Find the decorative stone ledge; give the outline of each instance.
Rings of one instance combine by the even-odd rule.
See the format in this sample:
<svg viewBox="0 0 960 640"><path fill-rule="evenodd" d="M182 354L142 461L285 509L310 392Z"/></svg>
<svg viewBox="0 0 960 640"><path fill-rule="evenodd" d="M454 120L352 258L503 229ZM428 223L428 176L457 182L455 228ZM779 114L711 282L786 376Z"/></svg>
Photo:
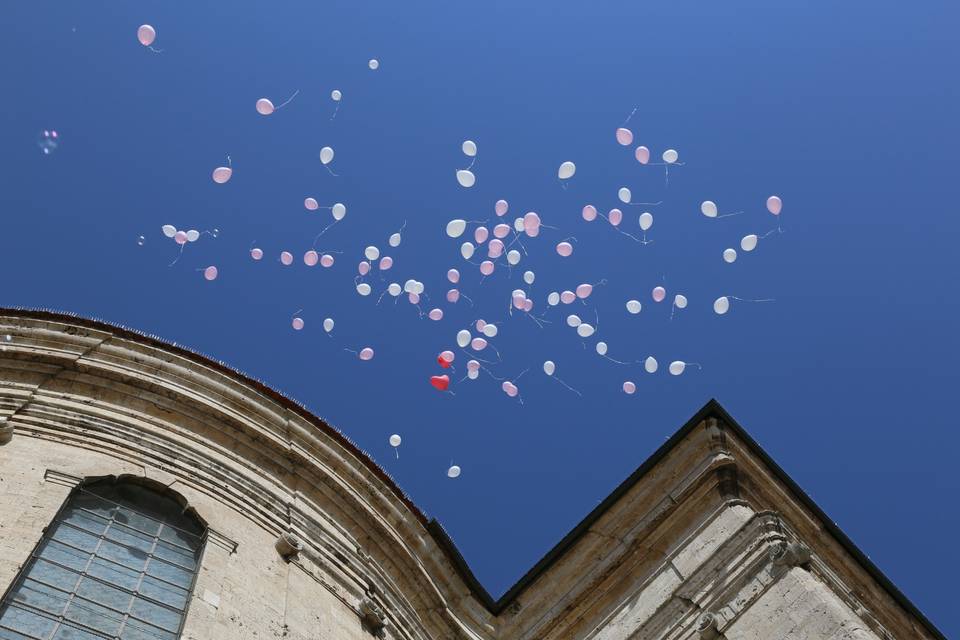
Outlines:
<svg viewBox="0 0 960 640"><path fill-rule="evenodd" d="M277 539L274 546L278 553L286 562L290 562L292 559L296 558L303 549L301 541L293 534L289 532L283 532Z"/></svg>
<svg viewBox="0 0 960 640"><path fill-rule="evenodd" d="M13 426L8 423L8 419L5 417L0 417L0 445L3 445L11 441L13 434Z"/></svg>

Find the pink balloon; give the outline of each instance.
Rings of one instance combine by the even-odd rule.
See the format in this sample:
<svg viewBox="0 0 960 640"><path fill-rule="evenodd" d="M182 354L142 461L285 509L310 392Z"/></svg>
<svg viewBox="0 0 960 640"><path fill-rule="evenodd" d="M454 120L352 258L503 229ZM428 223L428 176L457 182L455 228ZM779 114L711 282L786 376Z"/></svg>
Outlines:
<svg viewBox="0 0 960 640"><path fill-rule="evenodd" d="M206 280L210 281L215 280L218 276L218 270L216 266L209 266L204 269L204 276Z"/></svg>
<svg viewBox="0 0 960 640"><path fill-rule="evenodd" d="M227 182L231 178L232 174L232 169L229 167L218 167L213 170L212 177L213 181L218 184L223 184Z"/></svg>
<svg viewBox="0 0 960 640"><path fill-rule="evenodd" d="M508 381L504 381L501 386L503 391L510 397L515 397L518 393L518 389L512 382Z"/></svg>
<svg viewBox="0 0 960 640"><path fill-rule="evenodd" d="M457 269L450 269L447 273L447 277L450 282L456 284L460 280L460 275Z"/></svg>
<svg viewBox="0 0 960 640"><path fill-rule="evenodd" d="M374 356L374 350L369 347L364 347L359 353L359 358L364 361L370 361Z"/></svg>
<svg viewBox="0 0 960 640"><path fill-rule="evenodd" d="M318 262L319 256L317 252L313 250L310 250L305 253L303 257L303 261L306 265L311 267L315 266Z"/></svg>
<svg viewBox="0 0 960 640"><path fill-rule="evenodd" d="M294 317L292 320L292 328L298 331L303 329L305 324L302 318L298 317Z"/></svg>
<svg viewBox="0 0 960 640"><path fill-rule="evenodd" d="M572 255L573 251L573 246L568 242L561 242L556 245L556 250L559 255L563 257L568 257Z"/></svg>
<svg viewBox="0 0 960 640"><path fill-rule="evenodd" d="M459 290L454 288L449 290L446 294L446 298L448 302L453 303L457 303L460 297L460 293Z"/></svg>
<svg viewBox="0 0 960 640"><path fill-rule="evenodd" d="M647 147L643 146L639 146L635 152L635 156L638 162L644 165L648 164L650 157L650 151Z"/></svg>
<svg viewBox="0 0 960 640"><path fill-rule="evenodd" d="M584 220L590 222L596 219L597 215L597 209L592 205L585 205L582 210L582 216Z"/></svg>
<svg viewBox="0 0 960 640"><path fill-rule="evenodd" d="M293 255L287 251L283 251L280 256L280 260L283 265L288 266L292 264L293 260Z"/></svg>
<svg viewBox="0 0 960 640"><path fill-rule="evenodd" d="M488 229L484 226L480 226L475 229L474 237L477 244L482 244L488 239L489 233Z"/></svg>
<svg viewBox="0 0 960 640"><path fill-rule="evenodd" d="M479 370L480 366L480 363L476 360L469 360L467 364L467 369L471 371Z"/></svg>
<svg viewBox="0 0 960 640"><path fill-rule="evenodd" d="M253 248L250 252L251 258L257 261L262 259L263 255L263 251L258 248Z"/></svg>
<svg viewBox="0 0 960 640"><path fill-rule="evenodd" d="M145 24L138 27L137 35L139 42L144 46L150 46L155 41L156 33L155 29L151 25Z"/></svg>
<svg viewBox="0 0 960 640"><path fill-rule="evenodd" d="M501 217L507 213L508 209L508 201L500 199L496 202L495 207L495 211L496 215Z"/></svg>
<svg viewBox="0 0 960 640"><path fill-rule="evenodd" d="M487 323L482 319L478 319L475 324L476 330L482 332Z"/></svg>
<svg viewBox="0 0 960 640"><path fill-rule="evenodd" d="M507 237L511 231L511 227L509 225L500 223L494 227L493 234L496 238L501 239Z"/></svg>
<svg viewBox="0 0 960 640"><path fill-rule="evenodd" d="M534 237L539 233L539 229L541 224L541 220L538 214L534 212L528 212L523 219L523 223L524 229L528 236Z"/></svg>
<svg viewBox="0 0 960 640"><path fill-rule="evenodd" d="M304 200L304 205L307 210L313 211L318 209L319 207L317 200L311 197L309 197Z"/></svg>
<svg viewBox="0 0 960 640"><path fill-rule="evenodd" d="M448 363L452 363L455 359L455 355L452 351L446 350L440 353L440 358Z"/></svg>
<svg viewBox="0 0 960 640"><path fill-rule="evenodd" d="M438 308L433 308L428 314L429 319L434 321L438 321L442 319L443 315L443 311Z"/></svg>
<svg viewBox="0 0 960 640"><path fill-rule="evenodd" d="M256 101L256 109L259 114L264 116L269 115L273 113L275 109L273 103L269 99L265 98L261 98Z"/></svg>
<svg viewBox="0 0 960 640"><path fill-rule="evenodd" d="M499 258L502 254L504 249L504 243L500 240L495 238L489 242L488 247L488 257L495 259Z"/></svg>
<svg viewBox="0 0 960 640"><path fill-rule="evenodd" d="M576 298L575 292L567 290L562 292L560 296L561 300L565 304L569 304L573 303Z"/></svg>
<svg viewBox="0 0 960 640"><path fill-rule="evenodd" d="M666 290L662 286L658 286L653 289L652 293L652 297L655 302L662 302L665 298L666 294Z"/></svg>
<svg viewBox="0 0 960 640"><path fill-rule="evenodd" d="M393 258L389 256L385 256L380 259L379 265L379 269L383 271L388 270L393 266Z"/></svg>
<svg viewBox="0 0 960 640"><path fill-rule="evenodd" d="M593 288L591 284L584 283L577 286L576 291L576 296L581 299L585 299L591 295Z"/></svg>
<svg viewBox="0 0 960 640"><path fill-rule="evenodd" d="M782 203L781 199L777 196L770 196L767 200L766 205L769 212L774 215L779 215L782 209Z"/></svg>
<svg viewBox="0 0 960 640"><path fill-rule="evenodd" d="M622 221L623 215L621 210L615 208L610 210L608 214L608 219L610 223L614 226L618 226Z"/></svg>
<svg viewBox="0 0 960 640"><path fill-rule="evenodd" d="M361 276L366 275L370 270L370 266L369 262L365 261L361 261L358 266L358 271Z"/></svg>
<svg viewBox="0 0 960 640"><path fill-rule="evenodd" d="M181 245L185 244L188 240L187 233L183 231L177 231L175 235L174 234L174 239L177 244Z"/></svg>
<svg viewBox="0 0 960 640"><path fill-rule="evenodd" d="M517 293L512 296L512 303L513 307L522 310L524 307L526 299L525 295L521 294L522 293Z"/></svg>
<svg viewBox="0 0 960 640"><path fill-rule="evenodd" d="M420 295L416 293L412 292L408 292L408 300L410 303L415 305L419 303L420 299Z"/></svg>
<svg viewBox="0 0 960 640"><path fill-rule="evenodd" d="M626 128L621 128L616 129L616 139L619 144L623 146L629 146L633 141L633 135L632 131Z"/></svg>
<svg viewBox="0 0 960 640"><path fill-rule="evenodd" d="M622 386L623 390L626 394L631 394L635 393L636 389L636 384L631 381L625 381Z"/></svg>
<svg viewBox="0 0 960 640"><path fill-rule="evenodd" d="M482 262L480 266L480 271L482 275L487 276L491 275L494 271L494 263L488 260Z"/></svg>
<svg viewBox="0 0 960 640"><path fill-rule="evenodd" d="M533 300L527 298L524 302L523 311L528 312L532 311L534 305Z"/></svg>
<svg viewBox="0 0 960 640"><path fill-rule="evenodd" d="M483 350L487 346L487 342L484 338L480 337L474 337L471 342L471 346L474 350L479 351Z"/></svg>
<svg viewBox="0 0 960 640"><path fill-rule="evenodd" d="M334 263L334 257L328 254L323 254L320 259L320 263L322 267L327 268L331 267Z"/></svg>

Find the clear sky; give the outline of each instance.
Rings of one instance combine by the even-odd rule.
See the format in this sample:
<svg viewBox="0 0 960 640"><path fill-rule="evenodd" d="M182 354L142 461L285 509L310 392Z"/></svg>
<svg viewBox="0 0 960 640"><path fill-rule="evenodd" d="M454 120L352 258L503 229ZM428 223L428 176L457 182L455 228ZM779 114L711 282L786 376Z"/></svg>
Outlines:
<svg viewBox="0 0 960 640"><path fill-rule="evenodd" d="M4 2L0 8L0 216L0 305L62 309L144 330L216 357L303 402L369 451L426 512L443 523L488 591L502 593L710 397L716 397L870 557L948 636L960 632L952 601L960 555L951 533L960 527L955 466L960 436L950 409L958 380L956 152L958 141L957 3L612 1L606 2L341 2ZM503 264L484 282L443 231L448 219L488 220L499 197L512 203L508 219L533 209L554 228L524 243L529 253L511 275ZM438 351L453 346L455 332L479 317L499 324L497 376L518 376L524 404L507 397L490 377L461 382L466 356L459 352L451 395L430 388ZM545 328L505 309L524 268L537 273L530 294L542 314L548 292L608 279L576 313L600 320L598 335L584 342L563 321L570 308L551 310ZM614 208L619 186L630 186L637 201L661 201L647 247L579 215L584 204ZM322 248L340 251L333 269L307 268L300 259L331 214L303 210L306 196L348 205L347 218L323 237ZM365 245L380 246L407 221L392 271L368 278L375 295L358 297L352 282ZM655 155L672 146L684 162L664 185L662 167L641 167L613 135L635 107L629 127ZM422 319L408 302L375 301L389 281L422 280L431 302L447 311L441 323ZM762 203L774 192L783 198L782 229L730 266L719 255L744 235L777 227ZM608 342L612 358L631 362L649 355L703 364L677 378L603 360L593 350L597 338ZM222 232L192 244L174 267L175 247L159 230L167 224ZM459 145L468 137L479 144L475 188L459 188L453 172L467 164ZM657 283L690 299L689 308L675 315L649 298ZM461 290L477 305L442 303L448 267L462 270ZM722 318L710 311L714 297L776 298L770 304L737 304ZM266 119L253 110L260 96L280 103L297 90L296 100ZM708 221L697 210L705 198L742 216ZM156 25L158 55L136 43L141 23ZM577 174L563 190L555 173L565 159L577 162ZM56 128L61 146L41 155L36 136ZM573 258L560 259L552 247L566 235L578 238ZM548 357L581 398L542 374ZM209 175L231 155L232 181L216 186ZM317 160L325 144L336 149L332 177ZM625 207L623 229L637 234L639 207ZM344 350L368 345L378 354L366 364ZM386 439L395 431L405 438L397 460ZM206 283L197 269L217 264L220 278ZM644 302L637 317L623 308L630 297ZM257 264L247 254L254 241L267 255ZM445 478L451 460L464 468L460 479ZM299 309L307 327L293 332L290 319ZM285 248L297 257L290 268L276 260ZM337 321L331 338L320 329L325 316ZM344 92L335 120L330 91ZM633 397L619 390L628 378L638 384Z"/></svg>

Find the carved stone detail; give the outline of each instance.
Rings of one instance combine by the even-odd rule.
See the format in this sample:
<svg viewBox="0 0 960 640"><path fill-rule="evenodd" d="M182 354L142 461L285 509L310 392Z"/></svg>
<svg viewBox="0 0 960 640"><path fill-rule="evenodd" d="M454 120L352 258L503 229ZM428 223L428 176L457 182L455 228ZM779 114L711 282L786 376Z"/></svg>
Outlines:
<svg viewBox="0 0 960 640"><path fill-rule="evenodd" d="M8 421L6 417L0 417L0 445L3 445L11 441L13 434L13 427Z"/></svg>
<svg viewBox="0 0 960 640"><path fill-rule="evenodd" d="M382 637L384 629L389 622L386 618L386 614L380 606L368 597L364 597L361 601L359 611L363 626L375 636Z"/></svg>
<svg viewBox="0 0 960 640"><path fill-rule="evenodd" d="M770 559L774 565L778 566L793 567L801 565L810 560L810 551L808 547L798 542L783 542L771 548L769 555Z"/></svg>
<svg viewBox="0 0 960 640"><path fill-rule="evenodd" d="M720 637L720 633L718 629L718 621L714 613L706 612L699 619L697 625L696 630L701 640L714 640Z"/></svg>
<svg viewBox="0 0 960 640"><path fill-rule="evenodd" d="M299 554L303 549L302 544L298 538L293 534L289 532L285 532L278 537L275 543L275 548L281 557L288 562Z"/></svg>

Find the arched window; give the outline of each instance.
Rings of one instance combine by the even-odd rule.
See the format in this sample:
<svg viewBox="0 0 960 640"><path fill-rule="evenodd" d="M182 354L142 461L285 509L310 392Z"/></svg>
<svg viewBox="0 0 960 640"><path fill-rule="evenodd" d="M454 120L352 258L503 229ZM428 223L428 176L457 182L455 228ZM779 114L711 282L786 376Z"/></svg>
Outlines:
<svg viewBox="0 0 960 640"><path fill-rule="evenodd" d="M169 491L155 490L136 480L110 478L81 485L70 495L0 604L0 640L98 640L107 639L140 640L178 640L205 539L206 526Z"/></svg>

